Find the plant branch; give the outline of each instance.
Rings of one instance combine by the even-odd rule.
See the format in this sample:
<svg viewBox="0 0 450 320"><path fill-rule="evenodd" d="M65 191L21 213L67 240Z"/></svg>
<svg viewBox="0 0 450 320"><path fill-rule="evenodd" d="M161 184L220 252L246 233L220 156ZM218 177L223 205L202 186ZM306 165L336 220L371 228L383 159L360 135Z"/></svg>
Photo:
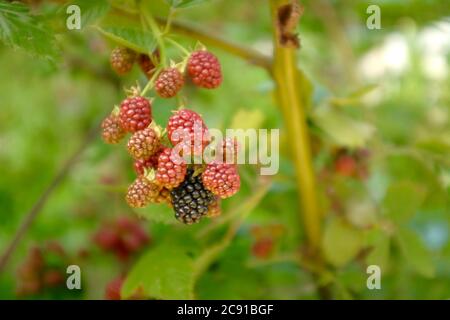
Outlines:
<svg viewBox="0 0 450 320"><path fill-rule="evenodd" d="M149 26L157 42L160 54L160 60L163 67L167 66L166 65L165 43L160 28L152 15L149 10L142 6L141 9L142 14L144 18L144 20Z"/></svg>
<svg viewBox="0 0 450 320"><path fill-rule="evenodd" d="M181 22L173 20L170 23L170 31L176 34L185 36L199 41L206 45L215 47L235 56L239 57L257 66L259 66L270 72L272 68L272 57L263 54L257 50L248 47L226 39L212 32L206 31L198 27L185 22ZM130 12L123 11L116 7L112 9L112 13L130 20L130 21L134 21L139 18L137 14ZM154 17L155 21L162 27L164 27L168 24L167 18Z"/></svg>
<svg viewBox="0 0 450 320"><path fill-rule="evenodd" d="M0 259L0 273L3 271L12 255L20 242L33 223L39 213L45 205L51 195L62 182L67 174L77 162L77 161L86 148L94 141L98 134L100 126L100 122L98 122L89 132L79 146L56 174L53 178L49 185L35 203L25 216L23 221L10 243L6 248ZM100 68L96 65L88 62L84 59L79 58L75 55L71 55L66 58L67 63L71 68L79 70L83 69L97 77L106 80L119 89L121 85L117 77L107 69Z"/></svg>
<svg viewBox="0 0 450 320"><path fill-rule="evenodd" d="M279 11L282 6L288 5L291 2L287 0L270 0L274 33L274 49L275 53L273 70L272 74L276 83L276 96L280 107L283 113L285 123L288 135L293 140L290 144L296 173L296 179L299 195L299 203L302 208L303 214L304 227L308 242L309 249L315 254L319 253L321 233L321 217L316 190L316 184L310 146L310 140L306 118L306 99L300 95L305 91L302 89L303 75L298 71L296 53L297 49L293 46L283 44L279 18Z"/></svg>
<svg viewBox="0 0 450 320"><path fill-rule="evenodd" d="M249 62L255 65L260 66L269 71L271 70L272 58L263 54L256 50L225 39L216 34L204 30L186 23L175 21L171 22L171 31L174 33L196 39L206 45L215 47L223 50L233 55L240 57ZM161 25L166 25L166 19L160 18L154 18Z"/></svg>
<svg viewBox="0 0 450 320"><path fill-rule="evenodd" d="M17 247L20 241L29 229L38 214L44 206L50 196L53 192L63 181L65 177L70 170L77 162L77 161L83 152L98 135L99 129L99 125L96 125L86 136L81 144L53 178L49 185L26 215L21 225L15 234L11 242L8 246L3 254L0 258L0 272L2 272L14 251Z"/></svg>

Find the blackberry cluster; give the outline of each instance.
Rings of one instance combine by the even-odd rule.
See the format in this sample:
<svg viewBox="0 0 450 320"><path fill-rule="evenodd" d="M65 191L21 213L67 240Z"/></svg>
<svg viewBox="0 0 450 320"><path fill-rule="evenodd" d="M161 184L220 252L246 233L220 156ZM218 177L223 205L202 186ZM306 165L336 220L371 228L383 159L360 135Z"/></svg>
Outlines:
<svg viewBox="0 0 450 320"><path fill-rule="evenodd" d="M223 78L221 64L217 57L203 46L197 45L198 49L186 55L182 61L172 62L167 68L167 57L157 49L150 53L139 53L127 48L115 48L111 55L111 66L118 74L127 74L136 62L149 80L143 91L138 85L126 90L127 96L102 123L102 136L106 143L117 144L128 134L132 134L127 144L127 149L133 160L134 169L137 175L136 179L128 188L125 199L131 208L143 208L150 204L165 204L173 208L177 219L186 224L192 224L200 221L203 216L210 218L219 216L221 212L221 199L234 195L240 189L240 180L237 165L238 142L230 139L222 141L215 155L219 163L206 163L203 159L203 152L213 139L201 115L194 111L184 108L184 95L179 96L178 110L173 110L164 131L153 118L152 106L153 98L145 96L151 89L161 98L171 98L178 95L189 77L193 84L200 88L213 89L221 85ZM194 174L197 170L195 166L190 166L189 160L201 160L202 173ZM109 242L113 238L106 232L98 240L106 246L110 246ZM136 241L131 240L126 245L134 246ZM180 46L175 44L184 53L188 52Z"/></svg>
<svg viewBox="0 0 450 320"><path fill-rule="evenodd" d="M194 170L190 169L187 174L185 179L181 185L171 191L171 199L172 205L175 211L175 217L180 221L186 224L191 224L199 222L201 218L207 214L209 206L215 201L215 197L213 193L205 189L202 182L201 175L194 176Z"/></svg>

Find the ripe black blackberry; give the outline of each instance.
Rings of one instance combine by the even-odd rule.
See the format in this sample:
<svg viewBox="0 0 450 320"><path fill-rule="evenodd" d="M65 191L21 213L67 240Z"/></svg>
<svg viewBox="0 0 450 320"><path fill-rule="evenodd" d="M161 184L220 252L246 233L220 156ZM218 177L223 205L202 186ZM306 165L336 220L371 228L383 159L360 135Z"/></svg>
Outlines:
<svg viewBox="0 0 450 320"><path fill-rule="evenodd" d="M180 221L186 224L191 224L199 222L201 218L207 214L208 208L215 200L215 196L203 186L201 175L194 176L194 169L189 169L185 179L180 185L171 191L171 199L172 205L175 211L175 217Z"/></svg>

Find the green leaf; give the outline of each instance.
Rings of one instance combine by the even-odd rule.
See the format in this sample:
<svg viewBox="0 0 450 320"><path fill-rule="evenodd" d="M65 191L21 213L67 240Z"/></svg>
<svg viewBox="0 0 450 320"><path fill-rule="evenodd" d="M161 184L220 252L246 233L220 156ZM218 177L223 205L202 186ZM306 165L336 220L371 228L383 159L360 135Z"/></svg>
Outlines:
<svg viewBox="0 0 450 320"><path fill-rule="evenodd" d="M109 39L118 44L119 45L129 48L137 52L144 53L152 52L156 45L153 35L151 33L132 28L112 27L106 27L102 28L97 26L96 29Z"/></svg>
<svg viewBox="0 0 450 320"><path fill-rule="evenodd" d="M432 135L426 138L422 139L416 143L416 146L421 149L432 153L444 156L450 154L450 130L440 135Z"/></svg>
<svg viewBox="0 0 450 320"><path fill-rule="evenodd" d="M415 233L405 228L400 228L397 233L397 239L401 250L405 258L410 265L414 268L416 272L426 277L433 277L435 272L430 253L426 248L419 236Z"/></svg>
<svg viewBox="0 0 450 320"><path fill-rule="evenodd" d="M158 223L170 224L174 224L178 223L174 215L173 210L166 205L160 204L149 205L147 208L137 209L133 209L139 216L144 218L147 220Z"/></svg>
<svg viewBox="0 0 450 320"><path fill-rule="evenodd" d="M30 54L36 56L48 59L52 59L56 57L57 51L55 45L55 39L52 31L44 25L39 16L35 16L31 15L27 6L20 3L8 3L4 1L0 1L0 40L12 48L22 48Z"/></svg>
<svg viewBox="0 0 450 320"><path fill-rule="evenodd" d="M323 250L327 261L337 267L343 266L352 259L353 259L363 246L363 235L361 231L351 227L351 226L341 219L333 218L327 225L324 232L323 241Z"/></svg>
<svg viewBox="0 0 450 320"><path fill-rule="evenodd" d="M363 147L372 136L376 129L371 124L355 120L347 116L329 108L321 108L314 111L312 116L315 124L334 140L337 144L351 148Z"/></svg>
<svg viewBox="0 0 450 320"><path fill-rule="evenodd" d="M174 8L184 8L192 6L201 4L210 0L166 0L167 3Z"/></svg>
<svg viewBox="0 0 450 320"><path fill-rule="evenodd" d="M159 299L192 299L193 295L194 280L193 275L193 261L182 247L171 243L167 243L158 246L149 251L137 262L129 273L125 281L121 290L121 296L126 299L131 297L137 292L147 297Z"/></svg>
<svg viewBox="0 0 450 320"><path fill-rule="evenodd" d="M336 97L329 99L329 103L335 106L361 105L360 104L363 97L378 87L377 85L370 84L356 90L345 97Z"/></svg>
<svg viewBox="0 0 450 320"><path fill-rule="evenodd" d="M373 248L367 256L365 260L368 265L376 265L380 267L383 272L387 270L389 261L390 249L390 237L381 231L377 230L373 231L369 240L368 239L369 245Z"/></svg>
<svg viewBox="0 0 450 320"><path fill-rule="evenodd" d="M419 185L409 181L398 181L390 185L388 189L382 205L383 210L386 215L398 224L404 223L414 215L422 203L425 195L423 189Z"/></svg>
<svg viewBox="0 0 450 320"><path fill-rule="evenodd" d="M95 22L102 17L108 12L110 8L110 4L105 0L98 0L94 1L90 0L77 0L69 4L73 5L77 5L80 7L81 17L81 27L84 28Z"/></svg>

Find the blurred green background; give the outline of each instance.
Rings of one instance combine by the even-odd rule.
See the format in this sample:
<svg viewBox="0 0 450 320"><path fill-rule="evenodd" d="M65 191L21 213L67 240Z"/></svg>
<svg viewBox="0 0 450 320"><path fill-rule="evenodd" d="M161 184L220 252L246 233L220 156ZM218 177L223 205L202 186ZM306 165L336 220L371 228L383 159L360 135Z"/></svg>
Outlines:
<svg viewBox="0 0 450 320"><path fill-rule="evenodd" d="M222 217L186 227L175 220L170 209L158 204L135 212L126 205L124 194L135 175L124 145L110 146L103 143L99 134L91 139L61 184L55 188L0 274L0 298L63 299L103 299L113 280L130 275L122 292L127 297L144 288L144 298L169 299L321 299L316 286L325 286L333 299L450 299L450 212L449 208L450 176L450 80L448 73L450 58L450 5L448 1L337 1L300 1L306 7L297 31L302 42L297 63L313 84L312 105L307 109L321 204L324 214L322 247L327 264L318 277L312 277L305 263L307 252L292 163L288 153L295 138L286 136L281 115L273 95L274 83L266 71L212 46L207 47L220 58L224 74L224 84L215 91L200 90L189 84L184 90L189 107L202 114L208 126L214 128L281 128L280 169L278 175L261 178L256 166L246 165L240 168L242 187L238 195L224 201ZM144 86L147 80L136 65L127 77L119 78L109 68L109 53L116 44L91 25L121 27L127 23L116 14L133 7L133 1L70 1L79 4L86 23L81 31L64 29L66 4L62 1L24 1L31 9L32 21L18 16L16 28L5 28L7 1L0 1L0 169L0 254L5 251L30 209L86 137L124 96L123 88L139 83ZM175 19L191 24L270 55L272 51L272 24L267 0L211 0L178 10ZM93 239L102 228L125 215L146 231L151 240L125 260L99 247ZM47 268L64 274L67 264L78 264L82 271L82 290L68 291L63 282L36 284L33 291L22 290L28 278L20 271L30 264L33 248L40 248ZM155 120L164 125L177 101L155 98L153 109ZM382 272L381 290L368 290L366 267L372 264L380 265ZM381 9L381 29L369 30L366 26L368 4L378 4ZM166 17L170 6L162 0L151 0L148 4L155 16ZM217 254L200 275L195 273L195 262L206 252ZM229 242L221 240L229 225L239 221L237 235ZM64 253L51 256L48 244L56 241ZM195 39L180 36L175 38L187 47L195 47ZM27 31L40 41L36 44L26 45ZM174 60L181 58L172 47L168 52Z"/></svg>

